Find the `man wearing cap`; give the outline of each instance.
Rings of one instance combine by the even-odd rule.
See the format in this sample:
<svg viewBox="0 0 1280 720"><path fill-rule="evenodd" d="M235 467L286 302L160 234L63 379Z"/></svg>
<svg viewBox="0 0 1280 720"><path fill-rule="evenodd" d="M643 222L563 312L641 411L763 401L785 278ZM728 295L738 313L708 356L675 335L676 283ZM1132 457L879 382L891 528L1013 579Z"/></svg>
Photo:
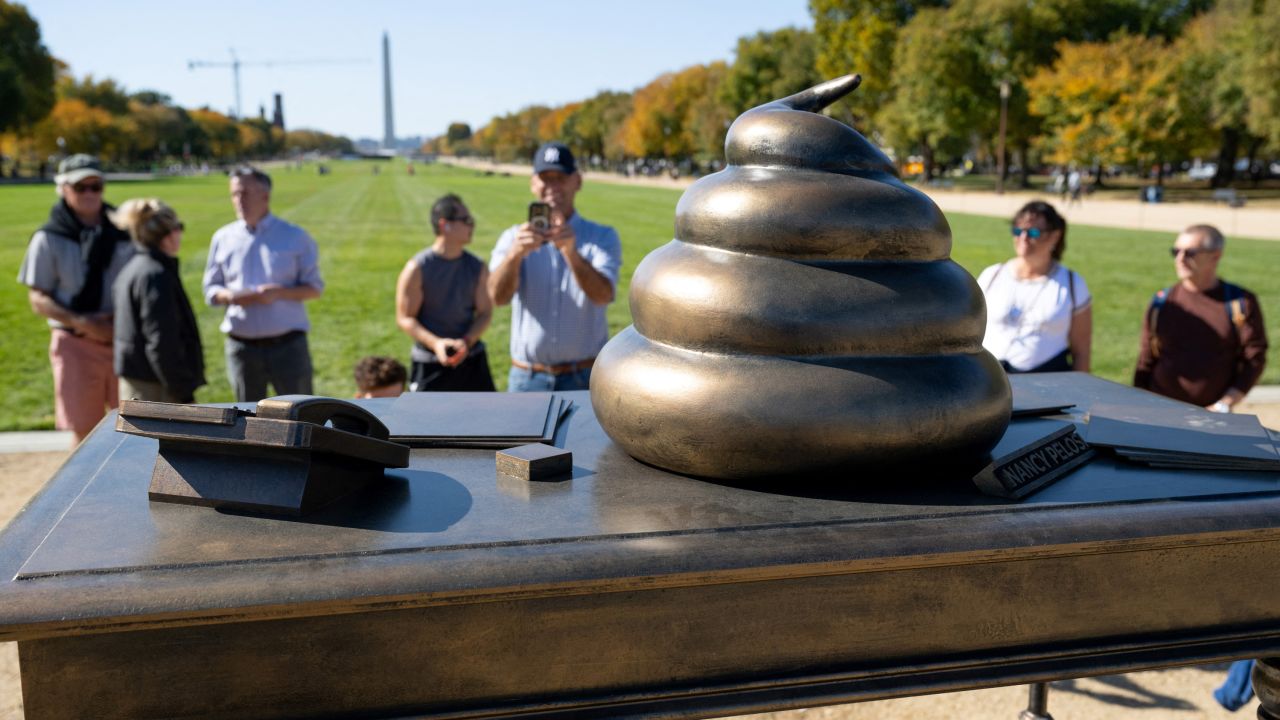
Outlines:
<svg viewBox="0 0 1280 720"><path fill-rule="evenodd" d="M252 402L266 398L268 381L277 394L311 394L313 373L307 338L310 323L302 302L320 297L324 287L318 268L318 246L306 231L270 213L271 178L261 171L250 167L239 167L230 173L231 196L238 220L219 229L212 238L202 286L207 304L227 307L220 329L226 334L225 349L228 376L238 401Z"/></svg>
<svg viewBox="0 0 1280 720"><path fill-rule="evenodd" d="M605 309L613 301L621 262L621 248L616 229L586 220L575 211L574 200L583 183L570 148L556 141L543 144L535 153L531 190L536 199L551 205L552 224L545 232L525 223L511 227L500 236L490 262L489 290L497 306L512 303L510 392L588 389L593 360L609 338Z"/></svg>
<svg viewBox="0 0 1280 720"><path fill-rule="evenodd" d="M118 381L113 370L112 283L133 253L128 234L111 224L106 213L112 208L103 202L104 178L97 158L78 153L61 161L55 181L60 200L52 207L48 221L31 237L17 280L28 287L28 299L33 312L46 318L51 329L49 353L54 379L56 427L72 431L78 444L104 416L107 409L118 406Z"/></svg>
<svg viewBox="0 0 1280 720"><path fill-rule="evenodd" d="M1268 345L1260 304L1254 294L1221 278L1217 273L1226 242L1220 230L1210 225L1193 225L1178 235L1171 250L1179 283L1157 293L1146 310L1134 378L1134 386L1219 412L1230 412L1233 406L1243 399L1263 373Z"/></svg>

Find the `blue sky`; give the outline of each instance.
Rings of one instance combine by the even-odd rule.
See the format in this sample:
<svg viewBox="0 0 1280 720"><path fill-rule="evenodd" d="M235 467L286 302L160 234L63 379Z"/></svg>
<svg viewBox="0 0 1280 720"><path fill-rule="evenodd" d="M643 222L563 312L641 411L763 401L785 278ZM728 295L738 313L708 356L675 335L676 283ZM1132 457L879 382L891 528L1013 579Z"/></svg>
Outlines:
<svg viewBox="0 0 1280 720"><path fill-rule="evenodd" d="M187 60L230 61L229 48L234 48L242 62L357 59L359 64L242 67L241 92L245 114L256 114L260 103L270 110L272 93L283 92L286 123L291 128L312 127L357 138L382 136L381 35L390 32L396 135L440 135L451 121L461 120L477 128L493 116L536 103L555 105L586 98L603 89L632 90L664 72L718 59L731 60L737 37L787 26L812 27L806 0L642 0L638 2L522 2L503 0L472 2L400 2L365 0L359 2L206 0L202 2L134 0L88 3L72 0L26 0L27 9L39 21L46 46L79 76L112 77L131 91L150 88L169 94L180 105L228 111L235 102L230 68L188 69Z"/></svg>

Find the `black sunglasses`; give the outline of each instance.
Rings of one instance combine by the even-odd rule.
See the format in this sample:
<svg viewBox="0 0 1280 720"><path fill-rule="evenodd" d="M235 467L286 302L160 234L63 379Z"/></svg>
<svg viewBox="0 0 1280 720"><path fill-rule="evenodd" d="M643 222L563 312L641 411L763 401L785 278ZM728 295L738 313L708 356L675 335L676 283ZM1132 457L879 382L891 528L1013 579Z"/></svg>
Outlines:
<svg viewBox="0 0 1280 720"><path fill-rule="evenodd" d="M104 185L101 183L93 183L89 184L76 184L71 187L77 193L101 193L104 189Z"/></svg>
<svg viewBox="0 0 1280 720"><path fill-rule="evenodd" d="M1173 258L1177 258L1180 253L1184 253L1188 259L1194 259L1198 254L1206 252L1211 252L1211 250L1204 248L1182 248L1172 247L1170 249L1170 253Z"/></svg>
<svg viewBox="0 0 1280 720"><path fill-rule="evenodd" d="M474 227L475 223L474 217L468 216L453 218L448 221L453 222L459 222L468 226Z"/></svg>
<svg viewBox="0 0 1280 720"><path fill-rule="evenodd" d="M1020 237L1024 233L1026 233L1029 239L1033 241L1037 240L1042 236L1042 231L1038 228L1027 228L1023 229L1016 226L1011 226L1011 233L1014 238Z"/></svg>

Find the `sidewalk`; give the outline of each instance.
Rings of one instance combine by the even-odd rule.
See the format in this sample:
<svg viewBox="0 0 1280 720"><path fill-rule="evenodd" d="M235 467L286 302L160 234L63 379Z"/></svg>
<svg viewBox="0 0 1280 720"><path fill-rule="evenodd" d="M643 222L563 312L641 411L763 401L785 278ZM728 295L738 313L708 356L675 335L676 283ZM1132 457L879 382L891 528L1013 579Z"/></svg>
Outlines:
<svg viewBox="0 0 1280 720"><path fill-rule="evenodd" d="M1231 238L1242 237L1280 241L1280 207L1251 207L1231 208L1224 204L1197 202L1148 204L1137 200L1105 199L1086 199L1079 205L1068 208L1051 193L1018 191L1002 194L961 191L919 186L943 211L987 216L1008 217L1031 199L1042 199L1053 203L1070 223L1088 225L1176 233L1193 224L1213 224ZM585 171L584 176L587 181L684 189L693 183L693 178L672 179L664 176L628 177L612 172ZM532 170L528 165L491 163L467 158L438 157L439 163L524 177Z"/></svg>
<svg viewBox="0 0 1280 720"><path fill-rule="evenodd" d="M0 454L16 453L57 452L68 451L72 449L73 435L70 431L25 431L0 433Z"/></svg>
<svg viewBox="0 0 1280 720"><path fill-rule="evenodd" d="M1240 237L1280 241L1280 208L1262 207L1232 208L1220 203L1142 203L1137 200L1101 199L1087 199L1077 206L1068 208L1051 193L1012 192L1002 195L926 188L926 192L943 211L990 216L1009 217L1028 201L1034 199L1048 200L1060 210L1069 223L1087 225L1176 233L1193 224L1211 224L1221 229L1228 238Z"/></svg>

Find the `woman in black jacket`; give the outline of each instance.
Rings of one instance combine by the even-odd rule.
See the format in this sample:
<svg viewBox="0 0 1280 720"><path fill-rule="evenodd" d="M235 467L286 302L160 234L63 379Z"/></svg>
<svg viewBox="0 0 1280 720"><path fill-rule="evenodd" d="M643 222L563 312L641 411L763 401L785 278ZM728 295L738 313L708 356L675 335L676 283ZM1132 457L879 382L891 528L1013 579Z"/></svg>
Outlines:
<svg viewBox="0 0 1280 720"><path fill-rule="evenodd" d="M201 343L195 317L180 278L177 257L184 228L173 209L156 199L132 199L121 204L111 217L113 222L130 233L137 251L120 273L113 287L115 307L114 334L114 367L119 379L120 398L183 403L194 402L195 389L206 384Z"/></svg>

